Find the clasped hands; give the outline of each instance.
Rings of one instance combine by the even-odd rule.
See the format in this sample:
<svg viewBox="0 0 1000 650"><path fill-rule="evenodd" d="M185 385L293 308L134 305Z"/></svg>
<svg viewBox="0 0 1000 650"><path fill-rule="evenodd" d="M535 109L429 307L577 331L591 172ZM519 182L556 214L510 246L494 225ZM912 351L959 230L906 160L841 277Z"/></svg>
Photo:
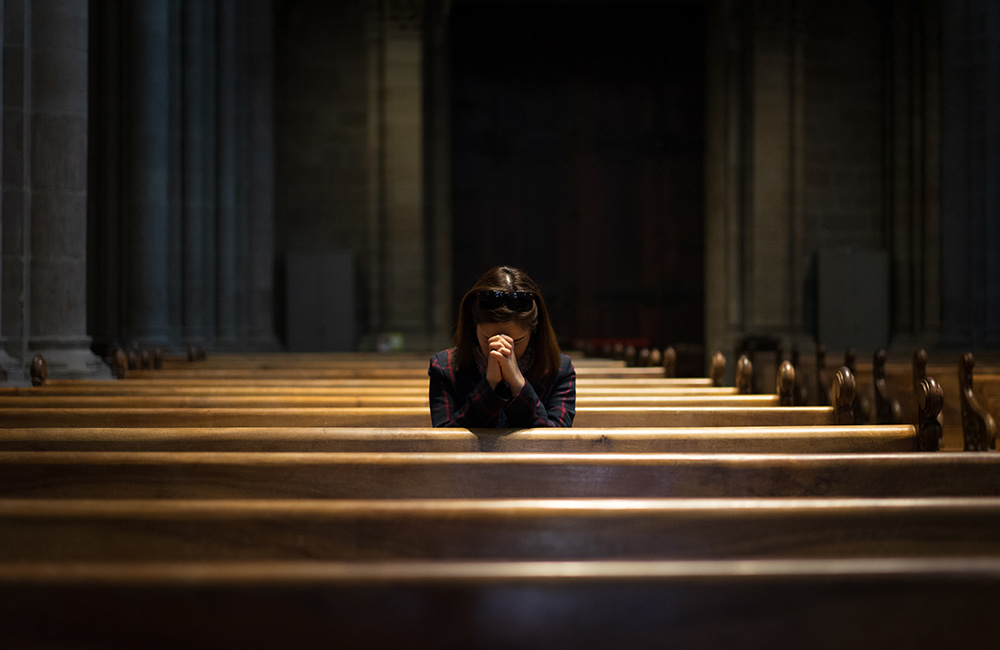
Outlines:
<svg viewBox="0 0 1000 650"><path fill-rule="evenodd" d="M520 370L514 350L514 340L506 334L498 334L488 339L488 354L486 377L489 384L494 390L501 381L507 382L513 396L519 394L526 382Z"/></svg>

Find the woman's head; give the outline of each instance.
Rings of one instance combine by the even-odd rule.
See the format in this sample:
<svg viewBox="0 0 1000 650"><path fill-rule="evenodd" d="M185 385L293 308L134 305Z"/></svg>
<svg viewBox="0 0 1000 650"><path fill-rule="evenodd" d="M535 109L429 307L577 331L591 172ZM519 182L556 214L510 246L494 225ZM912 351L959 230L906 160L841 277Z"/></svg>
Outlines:
<svg viewBox="0 0 1000 650"><path fill-rule="evenodd" d="M455 340L458 365L462 367L474 364L474 350L483 348L484 340L497 333L505 333L515 340L515 352L519 358L529 349L533 352L533 361L526 373L526 378L534 384L557 371L561 361L561 354L549 318L546 306L539 287L523 270L503 265L487 271L464 296L460 304Z"/></svg>

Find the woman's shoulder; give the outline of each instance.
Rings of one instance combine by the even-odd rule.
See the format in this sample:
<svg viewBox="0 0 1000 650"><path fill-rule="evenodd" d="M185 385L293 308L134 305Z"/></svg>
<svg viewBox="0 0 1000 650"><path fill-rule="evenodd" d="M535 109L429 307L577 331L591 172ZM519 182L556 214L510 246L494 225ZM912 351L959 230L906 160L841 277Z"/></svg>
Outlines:
<svg viewBox="0 0 1000 650"><path fill-rule="evenodd" d="M446 370L450 370L453 366L455 355L455 348L448 348L434 353L430 358L430 364L431 368L436 368Z"/></svg>

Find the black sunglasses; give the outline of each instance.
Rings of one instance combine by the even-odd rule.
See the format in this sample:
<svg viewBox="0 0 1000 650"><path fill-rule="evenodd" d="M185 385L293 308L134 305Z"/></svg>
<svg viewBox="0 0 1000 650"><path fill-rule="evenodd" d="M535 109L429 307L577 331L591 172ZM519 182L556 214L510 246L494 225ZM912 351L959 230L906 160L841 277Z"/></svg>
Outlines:
<svg viewBox="0 0 1000 650"><path fill-rule="evenodd" d="M525 312L530 311L534 303L534 293L526 291L515 291L511 292L499 290L483 290L478 295L478 303L479 307L485 310L493 310L505 305L513 311L518 312Z"/></svg>

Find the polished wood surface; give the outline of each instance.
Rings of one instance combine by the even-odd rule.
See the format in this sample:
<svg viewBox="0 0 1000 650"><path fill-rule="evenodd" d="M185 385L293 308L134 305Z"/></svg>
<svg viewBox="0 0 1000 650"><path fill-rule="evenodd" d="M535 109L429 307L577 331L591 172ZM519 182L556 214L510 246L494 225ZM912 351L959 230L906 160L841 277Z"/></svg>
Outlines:
<svg viewBox="0 0 1000 650"><path fill-rule="evenodd" d="M437 498L706 497L899 496L1000 496L1000 455L960 453L836 454L636 454L418 453L90 452L7 452L0 452L0 494L13 498L270 498L274 499Z"/></svg>
<svg viewBox="0 0 1000 650"><path fill-rule="evenodd" d="M158 427L163 426L186 427L286 426L297 427L425 427L430 425L430 413L427 407L257 408L132 408L4 408L0 428L61 427ZM584 427L788 426L832 425L837 423L834 410L830 407L581 407L577 409L574 425Z"/></svg>
<svg viewBox="0 0 1000 650"><path fill-rule="evenodd" d="M405 559L482 560L680 559L845 557L996 556L1000 548L1000 498L908 498L714 499L534 499L329 500L37 499L0 499L0 565L13 562L82 561L395 560Z"/></svg>
<svg viewBox="0 0 1000 650"><path fill-rule="evenodd" d="M698 647L933 647L992 648L1000 645L1000 629L989 623L1000 606L1000 560L992 557L946 558L723 559L710 561L470 561L280 562L21 563L0 567L0 623L8 647L277 648L364 647L368 648L571 647L581 649L629 648Z"/></svg>
<svg viewBox="0 0 1000 650"><path fill-rule="evenodd" d="M882 426L759 427L632 428L483 430L416 428L389 429L300 427L128 428L52 428L0 429L0 450L15 451L247 451L436 453L441 452L613 453L678 453L682 452L761 453L865 453L915 451L920 448L916 429L910 425Z"/></svg>

